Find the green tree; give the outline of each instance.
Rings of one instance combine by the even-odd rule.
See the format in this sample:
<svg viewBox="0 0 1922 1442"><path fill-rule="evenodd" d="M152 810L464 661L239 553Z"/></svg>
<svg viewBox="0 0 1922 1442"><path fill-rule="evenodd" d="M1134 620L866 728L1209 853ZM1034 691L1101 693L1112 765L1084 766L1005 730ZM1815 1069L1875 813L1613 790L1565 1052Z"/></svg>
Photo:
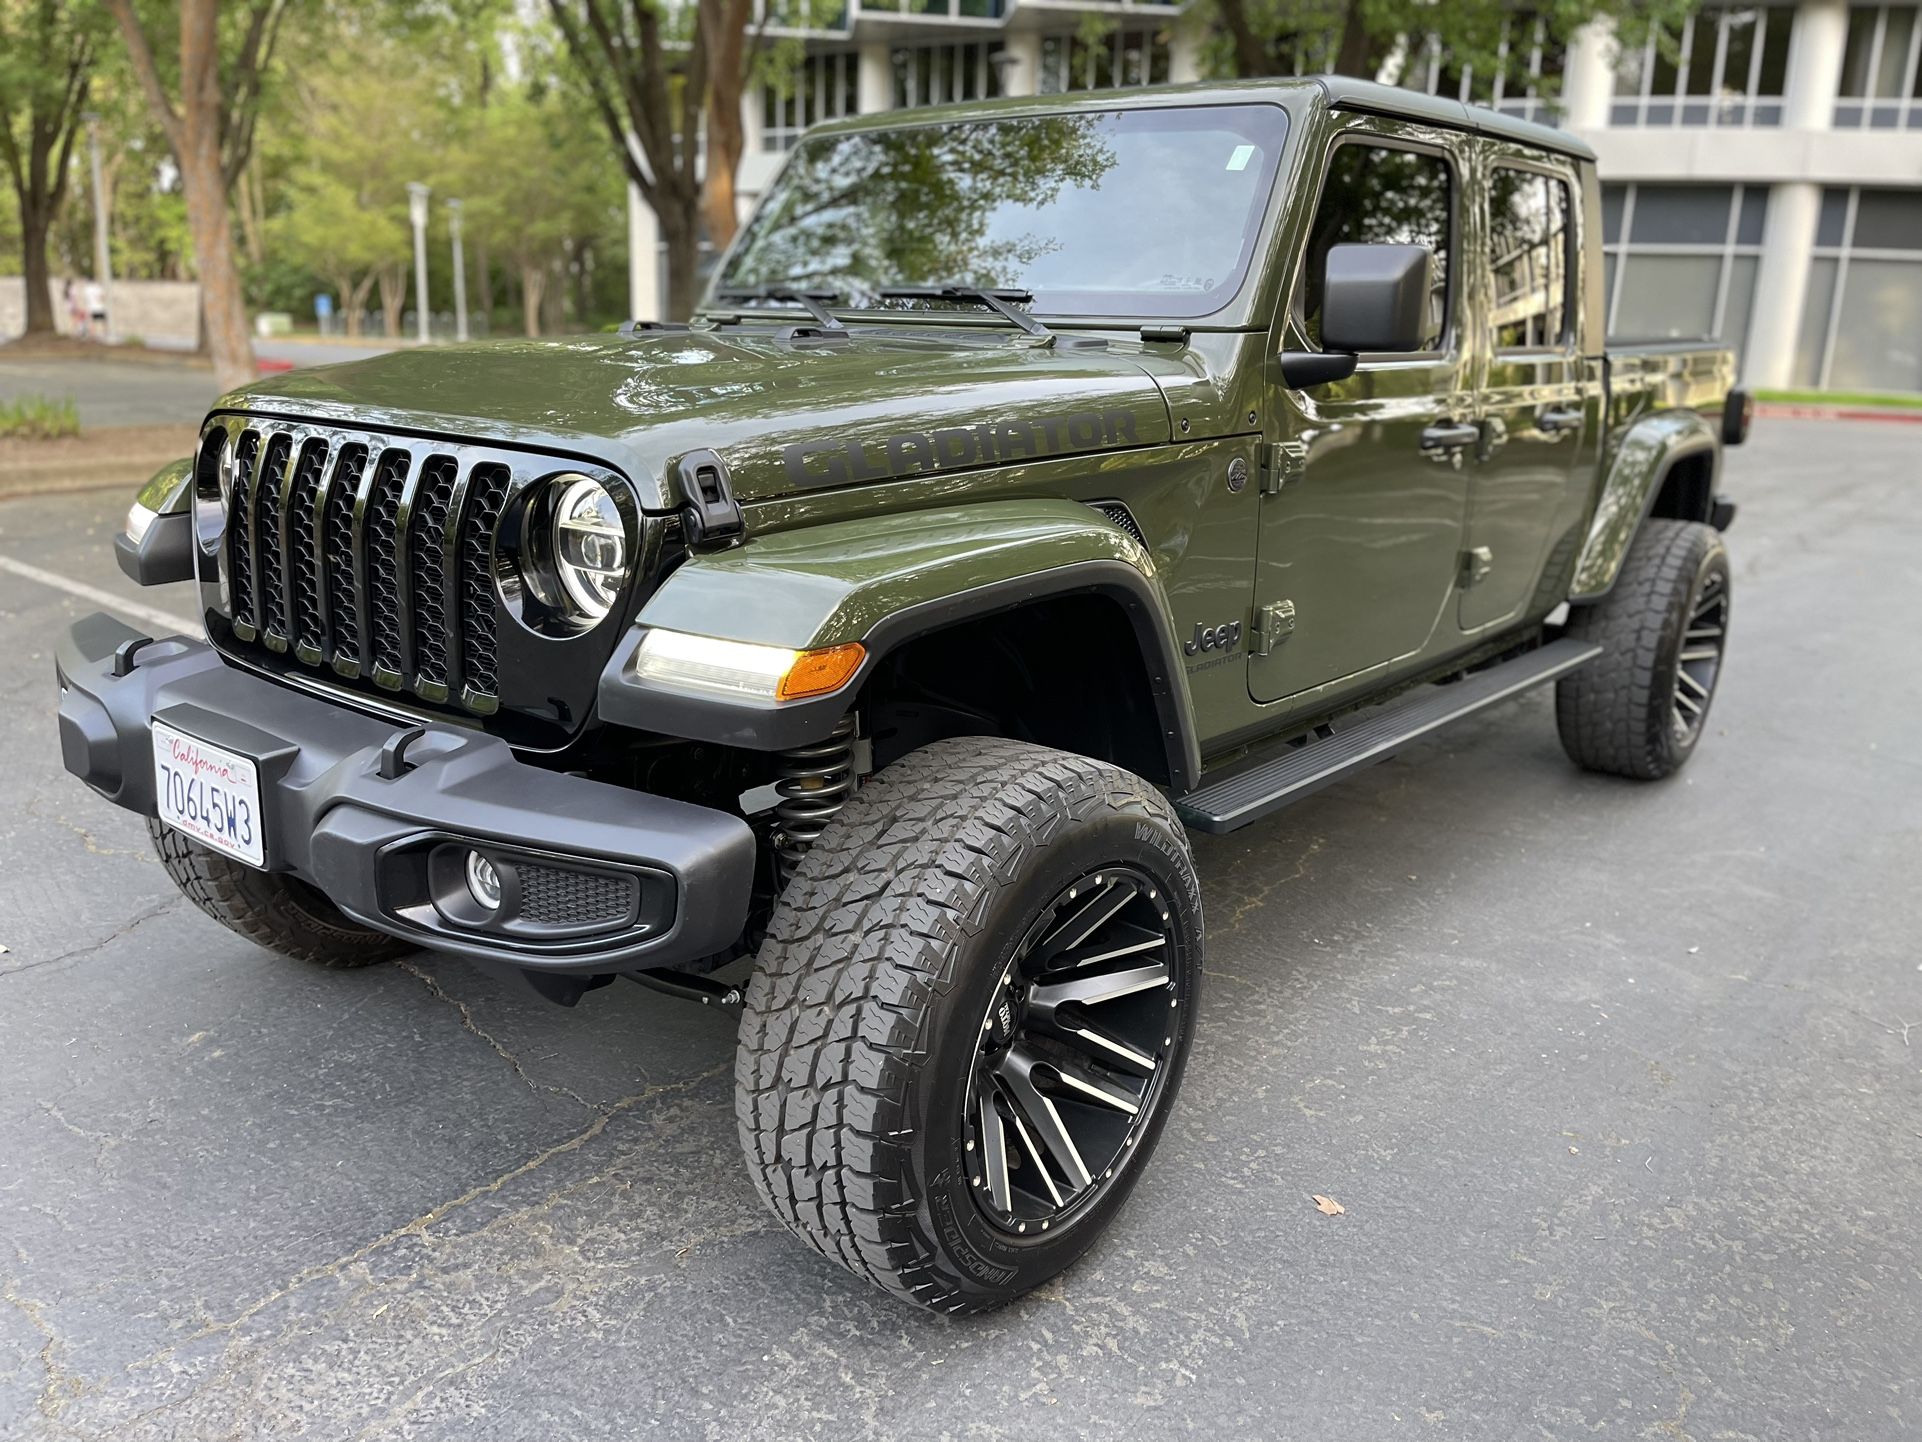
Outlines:
<svg viewBox="0 0 1922 1442"><path fill-rule="evenodd" d="M104 14L89 0L0 0L0 154L12 185L20 228L27 333L51 333L55 327L49 292L48 239L67 193L75 145L87 106L90 84L104 27Z"/></svg>
<svg viewBox="0 0 1922 1442"><path fill-rule="evenodd" d="M466 202L466 231L511 266L519 290L524 334L538 335L558 322L566 298L557 282L570 277L578 281L575 305L584 310L593 258L609 248L607 240L619 231L624 206L619 174L606 164L605 147L593 135L590 121L560 88L526 86L497 94L466 139L468 163L456 180Z"/></svg>
<svg viewBox="0 0 1922 1442"><path fill-rule="evenodd" d="M1691 11L1695 0L1548 0L1524 7L1507 0L1454 0L1438 5L1429 0L1205 0L1189 19L1206 27L1215 71L1245 77L1323 70L1370 79L1424 44L1437 43L1454 73L1469 68L1488 81L1504 71L1512 82L1526 79L1527 46L1503 46L1521 21L1542 20L1545 47L1563 49L1582 26L1596 19L1611 19L1626 38L1637 43L1648 31ZM1536 79L1537 93L1552 95L1560 77L1552 73Z"/></svg>
<svg viewBox="0 0 1922 1442"><path fill-rule="evenodd" d="M462 148L450 109L430 87L412 83L413 53L396 54L372 36L350 37L328 64L307 73L287 117L302 139L301 156L292 165L277 213L265 225L269 245L278 258L305 266L334 290L350 334L360 334L360 311L377 287L386 335L399 336L409 280L411 244L406 185L418 179L432 183L439 156Z"/></svg>

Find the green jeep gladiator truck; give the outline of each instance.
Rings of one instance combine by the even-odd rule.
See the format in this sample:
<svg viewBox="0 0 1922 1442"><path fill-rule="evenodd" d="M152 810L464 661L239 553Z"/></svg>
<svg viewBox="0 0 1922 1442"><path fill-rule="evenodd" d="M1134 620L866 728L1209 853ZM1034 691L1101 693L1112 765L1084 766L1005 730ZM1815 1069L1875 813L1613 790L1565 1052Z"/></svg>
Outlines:
<svg viewBox="0 0 1922 1442"><path fill-rule="evenodd" d="M242 935L297 959L353 967L424 947L514 967L563 1003L618 977L742 1008L736 1075L739 1140L764 1201L806 1243L901 1297L956 1313L1000 1304L1066 1268L1120 1208L1169 1114L1195 1031L1205 926L1187 830L1228 831L1505 697L1554 680L1561 740L1580 766L1646 780L1671 774L1698 744L1723 657L1731 594L1719 465L1749 418L1726 351L1604 347L1600 195L1591 152L1570 135L1436 98L1341 79L1304 79L986 103L828 124L804 138L729 251L693 320L595 336L406 352L282 376L225 396L207 416L196 453L148 484L116 545L138 581L196 580L207 636L150 638L102 614L78 622L58 647L64 763L107 799L146 815L165 868L197 905Z"/></svg>

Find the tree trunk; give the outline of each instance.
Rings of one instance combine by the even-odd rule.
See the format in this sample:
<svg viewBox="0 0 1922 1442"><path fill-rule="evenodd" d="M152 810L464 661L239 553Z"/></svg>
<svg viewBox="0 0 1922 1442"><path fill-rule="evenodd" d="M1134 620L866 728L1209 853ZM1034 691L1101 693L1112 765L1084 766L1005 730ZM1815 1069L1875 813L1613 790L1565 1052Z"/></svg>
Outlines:
<svg viewBox="0 0 1922 1442"><path fill-rule="evenodd" d="M1371 63L1371 45L1362 10L1364 0L1347 0L1339 49L1334 69L1337 74L1366 79L1374 79L1374 67Z"/></svg>
<svg viewBox="0 0 1922 1442"><path fill-rule="evenodd" d="M547 276L545 269L538 264L523 262L520 267L522 299L523 331L527 337L538 337L541 333L540 320Z"/></svg>
<svg viewBox="0 0 1922 1442"><path fill-rule="evenodd" d="M495 301L493 281L487 245L485 239L477 239L474 244L474 276L479 314L491 316Z"/></svg>
<svg viewBox="0 0 1922 1442"><path fill-rule="evenodd" d="M178 6L180 99L177 112L171 103L146 34L130 0L106 0L127 45L135 71L155 119L165 133L179 170L195 251L205 341L211 351L217 383L226 390L255 380L256 371L239 271L235 258L222 146L227 121L220 80L218 0L182 0Z"/></svg>
<svg viewBox="0 0 1922 1442"><path fill-rule="evenodd" d="M407 270L405 264L390 264L379 267L378 282L383 318L383 331L386 336L397 338L401 333L402 311L406 297L407 285Z"/></svg>
<svg viewBox="0 0 1922 1442"><path fill-rule="evenodd" d="M50 291L51 278L48 263L49 215L24 213L21 217L26 334L54 334L57 328Z"/></svg>
<svg viewBox="0 0 1922 1442"><path fill-rule="evenodd" d="M662 242L666 250L667 274L666 319L674 321L687 320L699 299L699 235L695 204L691 202L681 214L666 205L657 215Z"/></svg>
<svg viewBox="0 0 1922 1442"><path fill-rule="evenodd" d="M731 241L737 228L736 177L745 142L741 111L750 68L751 47L759 42L759 33L750 36L751 0L699 0L699 22L705 31L707 83L705 167L700 206L709 241L719 249Z"/></svg>
<svg viewBox="0 0 1922 1442"><path fill-rule="evenodd" d="M1218 9L1224 25L1230 34L1236 76L1243 78L1253 78L1279 72L1280 68L1272 58L1267 45L1257 33L1247 11L1245 0L1218 0Z"/></svg>
<svg viewBox="0 0 1922 1442"><path fill-rule="evenodd" d="M254 381L257 373L242 291L221 164L217 125L205 125L194 163L181 162L181 175L200 288L205 343L211 354L217 384L225 391Z"/></svg>

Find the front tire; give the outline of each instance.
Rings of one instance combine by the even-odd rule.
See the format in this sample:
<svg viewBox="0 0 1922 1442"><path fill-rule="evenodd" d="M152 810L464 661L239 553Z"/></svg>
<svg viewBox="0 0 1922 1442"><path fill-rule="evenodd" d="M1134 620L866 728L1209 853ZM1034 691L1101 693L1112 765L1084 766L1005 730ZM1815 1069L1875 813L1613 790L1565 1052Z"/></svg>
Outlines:
<svg viewBox="0 0 1922 1442"><path fill-rule="evenodd" d="M1146 782L1108 764L1011 740L966 737L935 743L894 764L861 789L813 845L777 904L746 995L735 1077L738 1129L756 1187L769 1209L810 1246L901 1298L949 1313L997 1307L1060 1273L1087 1249L1119 1209L1155 1145L1179 1085L1193 1027L1203 940L1199 886L1186 838L1166 801Z"/></svg>
<svg viewBox="0 0 1922 1442"><path fill-rule="evenodd" d="M413 949L398 939L351 922L318 891L295 877L259 871L197 845L156 819L149 818L148 826L154 850L173 882L201 911L248 940L287 957L330 968L358 968L393 959Z"/></svg>
<svg viewBox="0 0 1922 1442"><path fill-rule="evenodd" d="M1603 645L1604 654L1557 682L1557 723L1566 754L1586 769L1646 780L1665 778L1686 763L1701 738L1722 668L1730 615L1730 571L1728 554L1719 532L1703 523L1650 519L1635 537L1613 589L1598 603L1572 608L1566 634Z"/></svg>

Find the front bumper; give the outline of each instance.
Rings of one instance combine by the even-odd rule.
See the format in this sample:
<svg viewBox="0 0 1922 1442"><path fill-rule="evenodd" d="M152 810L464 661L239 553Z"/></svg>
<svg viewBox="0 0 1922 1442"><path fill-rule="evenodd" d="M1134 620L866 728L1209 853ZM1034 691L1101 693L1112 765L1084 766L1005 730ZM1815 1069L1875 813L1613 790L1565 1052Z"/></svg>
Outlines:
<svg viewBox="0 0 1922 1442"><path fill-rule="evenodd" d="M65 766L106 798L129 810L155 815L152 720L254 759L260 780L267 868L304 878L354 920L436 950L548 972L600 973L683 964L721 951L738 939L748 914L756 861L756 839L744 821L726 813L542 769L519 761L504 741L455 726L402 727L229 667L207 644L178 637L153 641L103 613L76 622L57 645L60 738ZM459 861L470 847L480 849L510 877L508 912L539 891L539 907L482 920L458 883Z"/></svg>

